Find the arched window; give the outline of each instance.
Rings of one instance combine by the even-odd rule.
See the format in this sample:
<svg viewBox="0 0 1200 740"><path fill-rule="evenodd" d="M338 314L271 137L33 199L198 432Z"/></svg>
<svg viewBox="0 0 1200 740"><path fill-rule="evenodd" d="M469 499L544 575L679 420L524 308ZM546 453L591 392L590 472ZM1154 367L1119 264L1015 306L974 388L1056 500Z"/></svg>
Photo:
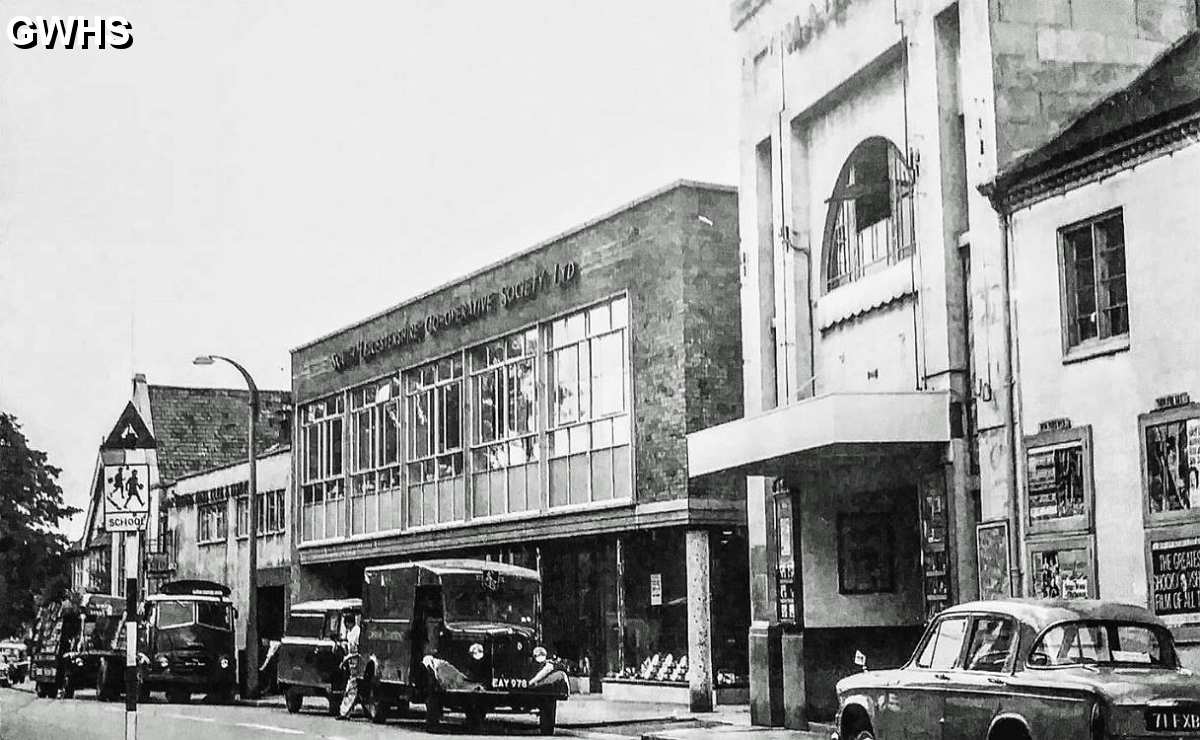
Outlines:
<svg viewBox="0 0 1200 740"><path fill-rule="evenodd" d="M825 292L831 291L912 255L915 244L913 217L913 178L902 154L894 144L881 136L863 140L853 151L842 169L828 204L824 241L824 264Z"/></svg>

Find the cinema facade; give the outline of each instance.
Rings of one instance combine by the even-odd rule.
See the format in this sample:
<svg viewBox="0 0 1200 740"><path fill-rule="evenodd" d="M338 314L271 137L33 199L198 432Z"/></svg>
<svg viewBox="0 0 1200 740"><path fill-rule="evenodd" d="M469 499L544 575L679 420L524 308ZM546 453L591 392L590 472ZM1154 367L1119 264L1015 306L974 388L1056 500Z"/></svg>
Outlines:
<svg viewBox="0 0 1200 740"><path fill-rule="evenodd" d="M429 557L480 557L534 568L541 572L547 649L568 661L578 688L627 696L648 693L703 707L745 694L749 617L744 482L736 477L688 482L686 433L742 416L736 192L729 188L680 181L524 252L292 351L295 418L293 600L359 595L365 566ZM713 610L712 594L721 594L722 608Z"/></svg>

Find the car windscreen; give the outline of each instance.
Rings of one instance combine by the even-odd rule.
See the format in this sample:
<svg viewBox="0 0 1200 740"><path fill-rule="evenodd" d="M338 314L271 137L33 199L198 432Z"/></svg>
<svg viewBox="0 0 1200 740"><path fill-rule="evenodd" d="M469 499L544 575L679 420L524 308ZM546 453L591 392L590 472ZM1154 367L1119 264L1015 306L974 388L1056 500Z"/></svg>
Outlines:
<svg viewBox="0 0 1200 740"><path fill-rule="evenodd" d="M443 589L446 622L496 622L534 628L536 624L536 615L539 587L539 582L529 579L502 575L464 574L448 574L443 579Z"/></svg>
<svg viewBox="0 0 1200 740"><path fill-rule="evenodd" d="M231 610L228 604L216 602L196 601L197 622L202 625L225 630L232 630Z"/></svg>
<svg viewBox="0 0 1200 740"><path fill-rule="evenodd" d="M1124 665L1171 668L1178 666L1171 637L1167 631L1155 625L1110 621L1077 621L1056 625L1045 631L1035 644L1030 654L1029 665L1037 667L1054 667L1076 665Z"/></svg>

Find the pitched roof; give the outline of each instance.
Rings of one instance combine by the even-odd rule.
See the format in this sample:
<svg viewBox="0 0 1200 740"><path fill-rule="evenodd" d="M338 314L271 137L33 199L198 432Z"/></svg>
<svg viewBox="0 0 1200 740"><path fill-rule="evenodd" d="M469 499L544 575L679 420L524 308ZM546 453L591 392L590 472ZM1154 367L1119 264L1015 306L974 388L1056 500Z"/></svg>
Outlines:
<svg viewBox="0 0 1200 740"><path fill-rule="evenodd" d="M151 416L157 443L160 482L166 483L188 474L241 461L247 457L247 412L250 393L246 390L211 388L196 388L148 385ZM290 391L259 391L258 434L255 445L259 454L280 442L280 426L290 408Z"/></svg>
<svg viewBox="0 0 1200 740"><path fill-rule="evenodd" d="M1001 193L1048 170L1069 164L1200 111L1200 31L1193 31L1179 40L1128 86L1104 99L1082 114L1047 143L1011 163L998 174L989 189Z"/></svg>

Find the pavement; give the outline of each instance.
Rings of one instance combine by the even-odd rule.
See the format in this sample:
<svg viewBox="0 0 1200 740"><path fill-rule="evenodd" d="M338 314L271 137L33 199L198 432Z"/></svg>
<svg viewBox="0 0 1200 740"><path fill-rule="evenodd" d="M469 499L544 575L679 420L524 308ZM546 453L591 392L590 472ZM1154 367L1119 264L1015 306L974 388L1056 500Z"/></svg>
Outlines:
<svg viewBox="0 0 1200 740"><path fill-rule="evenodd" d="M181 736L188 737L202 734L208 740L287 734L334 738L427 736L418 710L381 728L360 719L342 723L328 716L325 699L307 697L301 714L288 715L281 696L238 702L237 706L208 705L197 701L187 704L168 704L158 695L148 704L139 706L139 737ZM559 705L557 716L558 735L597 740L701 740L714 737L720 740L829 740L829 727L813 726L809 732L751 726L746 706L720 706L715 712L693 713L681 705L646 702L623 702L607 700L598 695L575 695ZM120 736L118 725L124 721L123 703L97 702L90 691L80 691L74 700L40 700L33 697L32 684L25 684L0 692L0 738L68 736L76 740ZM499 715L489 719L481 735L538 735L535 715ZM448 715L447 733L460 739L466 737L458 716Z"/></svg>

